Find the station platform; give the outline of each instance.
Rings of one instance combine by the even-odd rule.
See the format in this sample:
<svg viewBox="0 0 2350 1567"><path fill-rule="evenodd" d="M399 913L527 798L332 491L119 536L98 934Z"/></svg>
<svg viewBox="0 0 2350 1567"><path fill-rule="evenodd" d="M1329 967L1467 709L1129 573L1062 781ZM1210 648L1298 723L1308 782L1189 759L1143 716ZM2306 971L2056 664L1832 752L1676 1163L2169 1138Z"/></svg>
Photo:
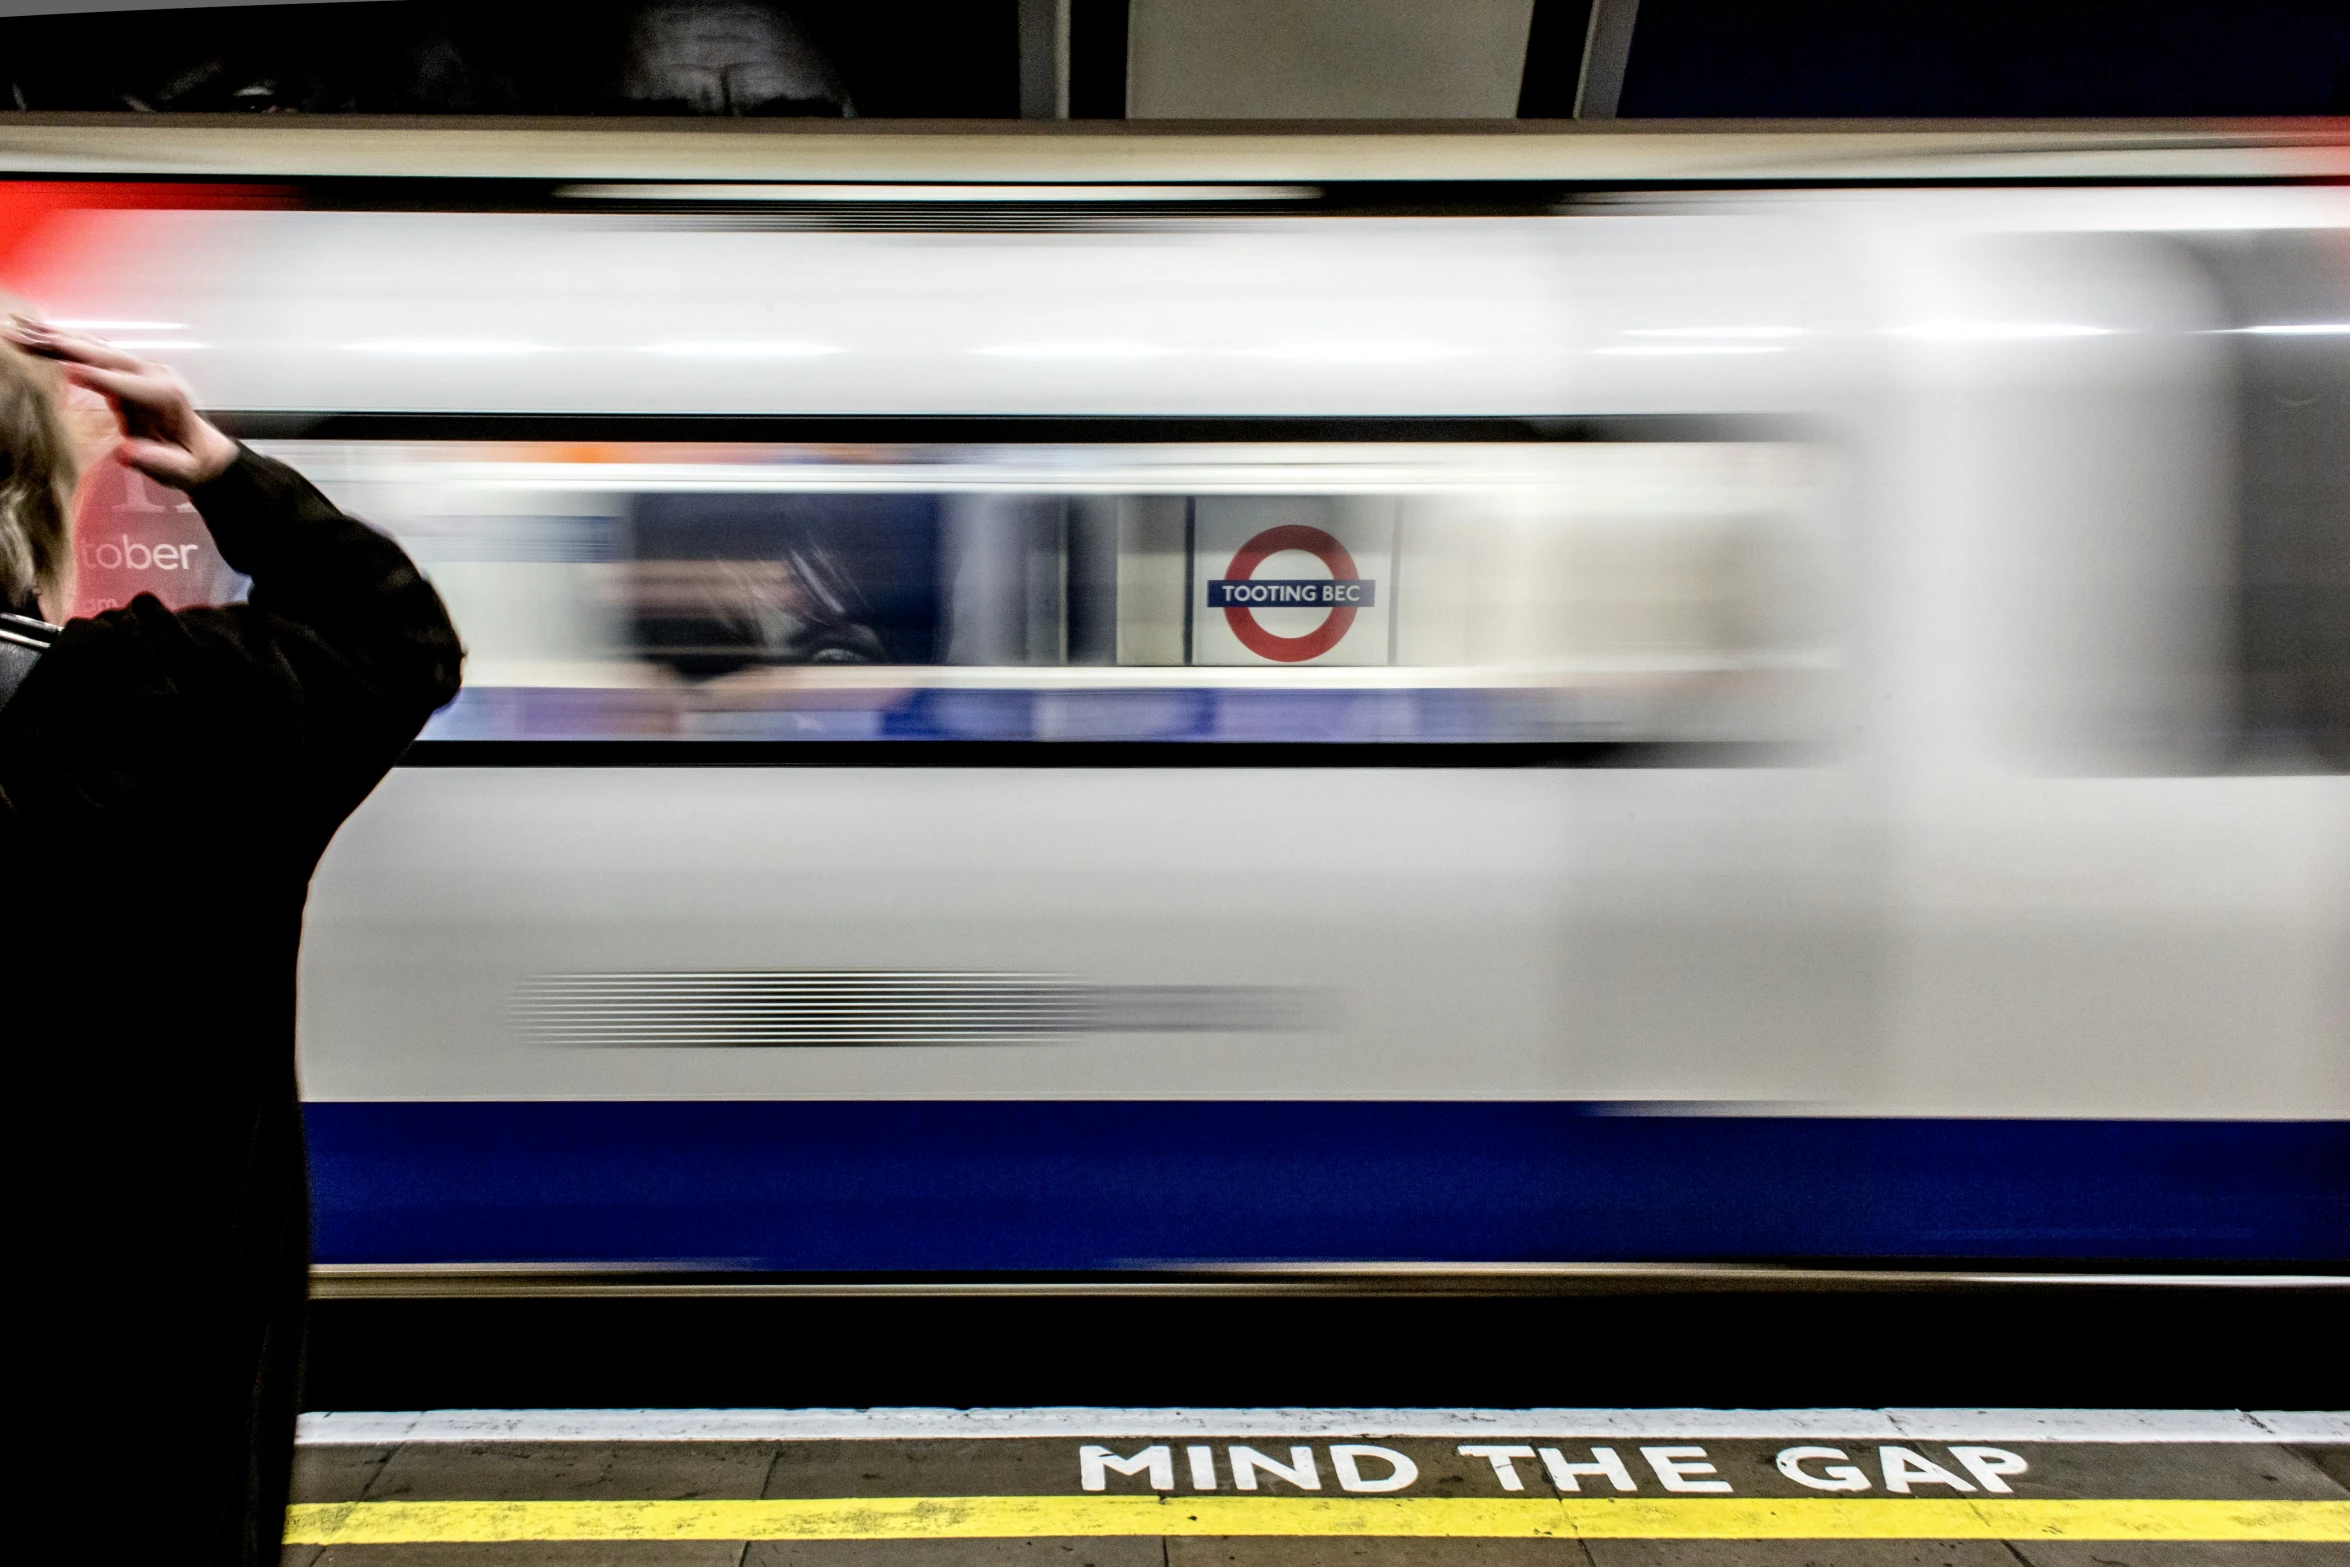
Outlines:
<svg viewBox="0 0 2350 1567"><path fill-rule="evenodd" d="M859 1567L886 1562L936 1567L1232 1567L1586 1564L1590 1567L2179 1567L2350 1564L2350 1413L2055 1410L1719 1410L880 1409L339 1412L303 1416L286 1567L493 1563L575 1567Z"/></svg>

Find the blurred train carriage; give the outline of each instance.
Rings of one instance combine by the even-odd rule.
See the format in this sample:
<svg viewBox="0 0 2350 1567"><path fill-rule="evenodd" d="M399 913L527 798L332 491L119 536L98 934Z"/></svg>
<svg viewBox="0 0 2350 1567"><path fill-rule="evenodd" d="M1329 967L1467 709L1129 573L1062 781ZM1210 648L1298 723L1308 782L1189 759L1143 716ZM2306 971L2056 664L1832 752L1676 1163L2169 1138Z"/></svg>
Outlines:
<svg viewBox="0 0 2350 1567"><path fill-rule="evenodd" d="M395 184L358 126L304 131L9 131L12 288L181 366L240 430L406 541L446 594L472 650L467 687L329 854L310 908L302 1032L324 1264L332 1270L656 1269L874 1274L1857 1258L2245 1264L2341 1255L2350 1057L2350 151L2324 134L2065 132L1919 135L1012 138L433 131ZM151 587L223 591L181 514L114 474L88 487L84 607Z"/></svg>

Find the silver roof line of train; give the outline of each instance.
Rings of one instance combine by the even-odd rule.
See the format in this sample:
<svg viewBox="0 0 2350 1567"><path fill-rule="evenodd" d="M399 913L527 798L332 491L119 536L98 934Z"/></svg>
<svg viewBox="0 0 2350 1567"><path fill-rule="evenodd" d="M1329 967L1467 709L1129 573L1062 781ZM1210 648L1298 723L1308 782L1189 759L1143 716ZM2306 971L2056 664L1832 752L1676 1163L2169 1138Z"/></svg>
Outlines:
<svg viewBox="0 0 2350 1567"><path fill-rule="evenodd" d="M605 120L458 121L379 117L260 121L247 116L0 114L0 174L243 178L466 177L570 181L647 180L1081 182L1488 180L1702 183L2314 179L2350 176L2350 132L2341 121L2214 124L2188 121L2044 122L1554 122L1345 126L1290 122L1245 125L884 121L662 124Z"/></svg>

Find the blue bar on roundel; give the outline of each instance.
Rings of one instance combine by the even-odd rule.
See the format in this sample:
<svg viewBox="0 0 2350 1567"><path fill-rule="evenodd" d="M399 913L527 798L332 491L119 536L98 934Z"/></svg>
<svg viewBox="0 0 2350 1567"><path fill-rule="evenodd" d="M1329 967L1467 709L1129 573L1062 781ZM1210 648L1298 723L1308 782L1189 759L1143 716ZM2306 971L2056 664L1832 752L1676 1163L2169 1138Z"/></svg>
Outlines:
<svg viewBox="0 0 2350 1567"><path fill-rule="evenodd" d="M1370 579L1323 579L1291 580L1253 579L1214 579L1207 582L1207 608L1367 608L1375 605L1375 581Z"/></svg>

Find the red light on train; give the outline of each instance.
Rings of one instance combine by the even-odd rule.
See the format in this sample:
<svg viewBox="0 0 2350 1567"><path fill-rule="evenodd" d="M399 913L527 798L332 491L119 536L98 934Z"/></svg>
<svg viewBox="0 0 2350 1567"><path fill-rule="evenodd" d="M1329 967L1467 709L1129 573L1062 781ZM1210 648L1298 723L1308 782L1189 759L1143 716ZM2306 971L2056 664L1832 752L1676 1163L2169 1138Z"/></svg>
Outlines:
<svg viewBox="0 0 2350 1567"><path fill-rule="evenodd" d="M60 253L56 241L65 238L73 217L82 213L130 210L200 210L289 208L298 204L291 188L265 185L198 182L0 180L0 284L36 297L41 283L71 274L74 247L68 242Z"/></svg>

